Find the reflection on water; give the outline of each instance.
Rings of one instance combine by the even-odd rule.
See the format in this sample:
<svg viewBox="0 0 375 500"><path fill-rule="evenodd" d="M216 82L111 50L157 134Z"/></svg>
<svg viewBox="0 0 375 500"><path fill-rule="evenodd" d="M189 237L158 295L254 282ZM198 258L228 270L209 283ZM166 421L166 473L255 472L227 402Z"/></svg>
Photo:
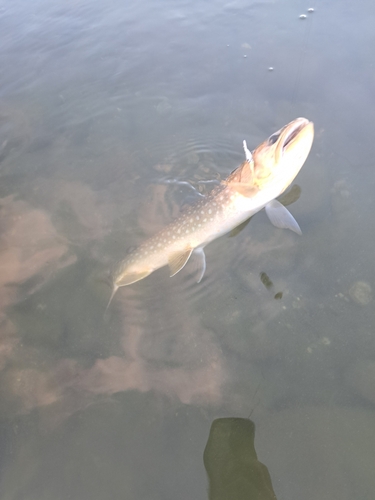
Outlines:
<svg viewBox="0 0 375 500"><path fill-rule="evenodd" d="M256 448L260 461L250 452L252 465L267 464L277 499L373 498L375 371L373 233L374 190L372 121L375 110L372 57L372 3L312 5L316 11L301 22L302 8L289 2L159 2L55 2L18 0L0 8L0 349L0 495L2 499L208 498L207 481L202 459L212 422L219 417L252 417L257 427ZM301 237L273 228L260 213L233 238L221 238L207 247L207 272L200 286L195 283L192 265L171 279L163 268L138 284L119 291L106 317L104 311L110 292L109 271L125 253L179 214L182 206L191 202L189 189L165 183L166 179L188 180L203 193L210 188L198 181L223 178L241 162L243 138L252 149L273 131L297 116L306 116L316 124L315 147L297 179L299 188L292 211L304 232ZM223 455L213 447L209 457L210 464Z"/></svg>

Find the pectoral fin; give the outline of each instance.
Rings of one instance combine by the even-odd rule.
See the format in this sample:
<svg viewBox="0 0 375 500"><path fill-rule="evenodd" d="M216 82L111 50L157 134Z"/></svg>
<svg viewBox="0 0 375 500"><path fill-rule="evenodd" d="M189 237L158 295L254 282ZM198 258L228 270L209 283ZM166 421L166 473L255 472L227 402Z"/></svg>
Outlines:
<svg viewBox="0 0 375 500"><path fill-rule="evenodd" d="M281 203L274 199L265 206L265 210L268 217L273 225L279 228L284 228L289 229L293 231L298 234L303 234L297 222L288 210Z"/></svg>
<svg viewBox="0 0 375 500"><path fill-rule="evenodd" d="M200 283L204 275L206 268L206 261L205 254L203 248L196 248L193 252L194 263L195 265L197 276L197 283Z"/></svg>
<svg viewBox="0 0 375 500"><path fill-rule="evenodd" d="M290 189L281 196L278 200L282 205L287 206L297 201L300 197L301 193L301 189L299 185L295 184L294 184Z"/></svg>
<svg viewBox="0 0 375 500"><path fill-rule="evenodd" d="M251 217L233 229L232 229L229 234L229 237L234 237L238 235L242 230L246 228L250 221L251 221L252 217Z"/></svg>
<svg viewBox="0 0 375 500"><path fill-rule="evenodd" d="M193 251L192 247L187 249L179 252L176 252L170 255L168 259L168 263L170 270L170 277L174 276L176 274L185 266L191 255Z"/></svg>

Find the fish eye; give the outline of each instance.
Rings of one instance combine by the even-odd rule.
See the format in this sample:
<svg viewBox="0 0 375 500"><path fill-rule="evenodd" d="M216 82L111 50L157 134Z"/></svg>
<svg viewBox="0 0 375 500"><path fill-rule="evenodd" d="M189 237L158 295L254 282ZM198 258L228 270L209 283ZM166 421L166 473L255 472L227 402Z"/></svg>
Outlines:
<svg viewBox="0 0 375 500"><path fill-rule="evenodd" d="M269 137L268 141L269 145L272 145L276 143L280 135L280 132L277 132L273 134Z"/></svg>

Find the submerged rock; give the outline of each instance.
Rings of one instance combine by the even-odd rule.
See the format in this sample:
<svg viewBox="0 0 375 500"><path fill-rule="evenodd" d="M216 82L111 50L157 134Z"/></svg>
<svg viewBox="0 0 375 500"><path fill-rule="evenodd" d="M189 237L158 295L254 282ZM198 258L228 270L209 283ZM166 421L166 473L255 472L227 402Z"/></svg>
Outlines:
<svg viewBox="0 0 375 500"><path fill-rule="evenodd" d="M366 282L362 281L356 281L349 289L349 294L353 301L361 305L365 305L369 304L372 300L372 289L370 285Z"/></svg>
<svg viewBox="0 0 375 500"><path fill-rule="evenodd" d="M42 210L34 208L26 202L15 199L12 195L0 200L0 227L1 231L0 240L0 305L4 308L16 302L20 298L18 293L21 286L24 292L23 297L32 294L45 283L52 273L75 262L76 257L69 252L69 247L66 240L59 235L52 223L48 214Z"/></svg>

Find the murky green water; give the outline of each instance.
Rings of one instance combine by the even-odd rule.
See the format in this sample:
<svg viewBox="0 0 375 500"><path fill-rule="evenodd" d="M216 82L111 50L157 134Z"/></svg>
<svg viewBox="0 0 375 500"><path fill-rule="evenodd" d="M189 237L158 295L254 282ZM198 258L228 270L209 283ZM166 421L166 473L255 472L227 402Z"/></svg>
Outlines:
<svg viewBox="0 0 375 500"><path fill-rule="evenodd" d="M261 499L372 499L374 495L375 420L374 194L375 189L373 123L375 108L374 7L371 1L348 2L236 1L187 2L159 1L15 1L0 5L0 495L2 500L117 499L138 500L252 498L257 490ZM305 116L316 123L314 148L296 181L302 194L289 208L302 228L303 236L275 229L261 212L234 238L224 237L207 246L207 274L198 286L189 266L171 280L165 268L133 286L120 289L105 318L104 312L109 295L108 272L127 250L165 225L191 197L190 189L164 183L168 179L197 181L224 177L243 160L242 139L252 148L296 116ZM216 421L217 417L250 417L256 428L248 421L232 419Z"/></svg>

